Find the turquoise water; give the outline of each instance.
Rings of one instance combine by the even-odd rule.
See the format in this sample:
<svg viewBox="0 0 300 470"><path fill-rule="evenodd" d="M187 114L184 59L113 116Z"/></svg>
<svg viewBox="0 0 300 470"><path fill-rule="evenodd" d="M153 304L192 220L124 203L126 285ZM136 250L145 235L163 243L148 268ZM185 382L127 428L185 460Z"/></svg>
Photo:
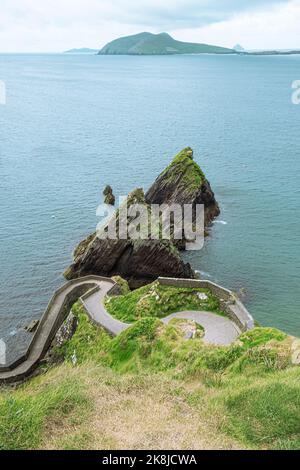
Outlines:
<svg viewBox="0 0 300 470"><path fill-rule="evenodd" d="M173 57L112 57L53 55L0 55L0 79L7 83L7 106L0 106L0 265L0 336L14 335L30 319L41 315L55 288L63 283L62 272L70 262L72 249L97 225L96 208L101 200L101 189L109 182L119 196L140 185L147 188L173 155L187 145L194 147L196 160L203 168L215 191L223 213L214 225L204 250L185 255L202 274L235 290L245 289L245 301L255 318L264 325L273 325L293 334L300 334L300 302L299 298L300 262L299 237L300 233L300 106L291 105L291 83L300 77L300 57L191 56Z"/></svg>

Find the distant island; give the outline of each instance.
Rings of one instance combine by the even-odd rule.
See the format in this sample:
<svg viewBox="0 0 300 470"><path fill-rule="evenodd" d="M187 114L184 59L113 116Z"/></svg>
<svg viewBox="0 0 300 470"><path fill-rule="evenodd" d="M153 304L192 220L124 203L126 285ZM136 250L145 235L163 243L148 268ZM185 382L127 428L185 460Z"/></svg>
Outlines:
<svg viewBox="0 0 300 470"><path fill-rule="evenodd" d="M260 55L264 56L285 55L296 55L300 54L300 49L298 50L284 50L286 51L281 50L257 51L252 51L250 54L248 51L248 55Z"/></svg>
<svg viewBox="0 0 300 470"><path fill-rule="evenodd" d="M188 54L236 54L237 51L227 48L212 45L184 42L178 41L173 38L167 33L153 34L148 32L144 32L135 35L119 38L107 44L99 51L98 55L165 55Z"/></svg>
<svg viewBox="0 0 300 470"><path fill-rule="evenodd" d="M192 54L219 54L226 55L230 54L241 55L269 56L276 55L293 55L300 54L300 49L290 50L254 50L252 51L246 50L239 44L231 48L222 47L208 44L184 42L176 40L167 33L154 34L149 32L143 32L141 33L116 39L106 44L101 50L88 48L76 48L65 51L64 54L83 54L106 55L135 55L139 56L146 55L169 55Z"/></svg>
<svg viewBox="0 0 300 470"><path fill-rule="evenodd" d="M70 54L97 54L99 50L98 49L82 48L77 48L69 50L68 50L63 53Z"/></svg>

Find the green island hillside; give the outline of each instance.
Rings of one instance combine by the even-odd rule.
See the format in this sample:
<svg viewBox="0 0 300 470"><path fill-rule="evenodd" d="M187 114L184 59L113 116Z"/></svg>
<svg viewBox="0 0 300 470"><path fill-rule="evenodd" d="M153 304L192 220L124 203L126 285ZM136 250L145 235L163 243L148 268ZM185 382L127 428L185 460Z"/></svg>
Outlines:
<svg viewBox="0 0 300 470"><path fill-rule="evenodd" d="M106 298L107 309L115 317L132 323L131 327L114 339L91 322L79 301L71 309L77 320L77 330L71 338L52 352L55 359L51 365L46 362L40 366L39 375L14 389L2 387L0 394L0 449L278 449L300 449L300 371L295 359L300 348L300 341L272 328L257 327L243 334L231 346L219 347L204 343L202 329L187 321L175 319L166 325L160 320L170 311L205 308L224 316L216 298L207 291L205 296L195 296L192 290L158 286L154 283L131 292L126 281L117 278L121 289L120 296ZM186 334L191 328L195 332L191 337Z"/></svg>
<svg viewBox="0 0 300 470"><path fill-rule="evenodd" d="M167 33L153 34L148 32L144 32L135 35L119 38L107 44L100 50L99 55L163 55L186 54L201 54L205 53L218 54L234 54L238 53L232 49L225 48L217 46L204 44L192 43L178 41L173 38Z"/></svg>

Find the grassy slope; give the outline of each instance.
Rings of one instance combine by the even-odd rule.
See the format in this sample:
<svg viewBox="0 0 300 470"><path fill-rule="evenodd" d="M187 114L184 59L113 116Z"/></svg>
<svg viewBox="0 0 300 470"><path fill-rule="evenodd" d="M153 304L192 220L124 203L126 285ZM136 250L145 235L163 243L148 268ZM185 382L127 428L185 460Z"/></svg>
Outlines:
<svg viewBox="0 0 300 470"><path fill-rule="evenodd" d="M185 341L175 321L166 327L156 318L141 318L131 329L114 339L92 325L78 304L73 309L79 319L79 327L73 338L60 352L66 360L64 364L56 367L15 391L3 391L0 396L0 449L54 448L63 449L96 448L101 449L168 448L172 449L215 448L300 448L300 401L299 368L290 366L291 338L274 329L258 328L242 336L240 342L227 348L206 347L200 339Z"/></svg>

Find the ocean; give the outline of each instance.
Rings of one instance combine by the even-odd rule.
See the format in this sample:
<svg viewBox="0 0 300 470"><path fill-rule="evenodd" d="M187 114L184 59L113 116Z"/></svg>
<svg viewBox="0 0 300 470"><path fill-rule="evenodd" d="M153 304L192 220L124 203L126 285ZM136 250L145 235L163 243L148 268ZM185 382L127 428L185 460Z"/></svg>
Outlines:
<svg viewBox="0 0 300 470"><path fill-rule="evenodd" d="M300 185L300 107L291 103L292 82L300 78L300 56L170 56L142 57L44 54L0 54L0 81L5 82L7 98L6 105L0 105L0 262L0 338L7 339L16 352L20 352L27 340L22 328L32 319L40 317L55 289L64 282L62 272L70 264L72 252L77 243L96 228L98 221L95 208L101 203L103 186L110 184L118 197L137 187L148 188L159 173L183 147L190 146L194 149L195 159L204 171L214 190L223 213L213 225L203 250L183 255L202 275L240 293L245 303L257 321L266 326L273 326L295 335L300 335Z"/></svg>

